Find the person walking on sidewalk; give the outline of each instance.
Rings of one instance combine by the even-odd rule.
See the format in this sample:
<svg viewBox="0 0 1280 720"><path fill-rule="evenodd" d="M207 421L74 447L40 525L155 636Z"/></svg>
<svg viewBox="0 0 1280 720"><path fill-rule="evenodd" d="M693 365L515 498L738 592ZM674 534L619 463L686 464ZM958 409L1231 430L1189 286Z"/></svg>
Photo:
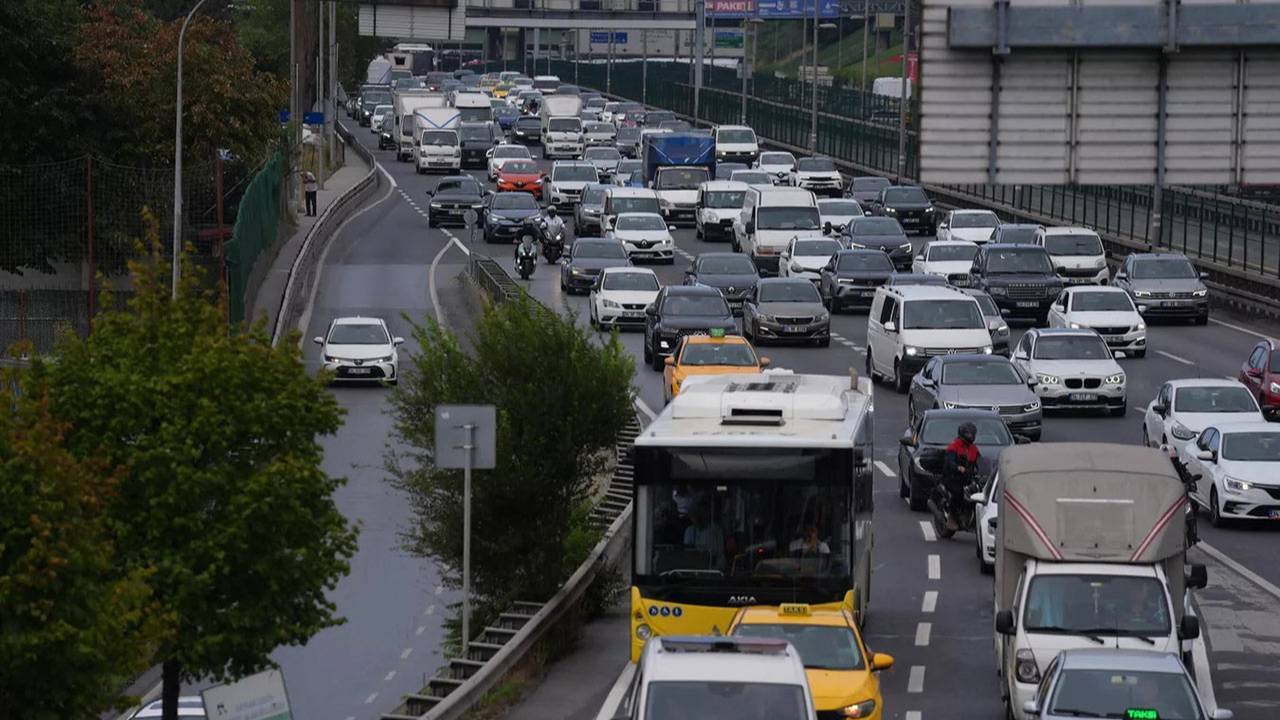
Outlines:
<svg viewBox="0 0 1280 720"><path fill-rule="evenodd" d="M316 178L311 172L303 170L302 174L302 178L305 200L305 215L314 217L317 213L317 191L318 187Z"/></svg>

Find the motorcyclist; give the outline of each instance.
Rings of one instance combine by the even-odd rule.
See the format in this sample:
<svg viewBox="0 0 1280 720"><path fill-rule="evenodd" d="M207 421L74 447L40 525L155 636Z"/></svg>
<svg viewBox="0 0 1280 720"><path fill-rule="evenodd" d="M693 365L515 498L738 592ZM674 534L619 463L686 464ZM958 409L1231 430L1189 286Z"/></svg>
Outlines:
<svg viewBox="0 0 1280 720"><path fill-rule="evenodd" d="M549 239L554 238L558 236L562 237L565 231L565 223L558 215L555 206L547 206L543 220L545 237Z"/></svg>
<svg viewBox="0 0 1280 720"><path fill-rule="evenodd" d="M522 254L526 254L531 257L536 258L540 251L539 243L532 233L526 232L516 246L514 256L518 260Z"/></svg>
<svg viewBox="0 0 1280 720"><path fill-rule="evenodd" d="M980 457L980 451L975 443L977 428L973 422L964 422L959 426L957 436L945 449L942 481L948 493L947 524L950 529L958 529L957 518L964 502L964 489L976 475Z"/></svg>

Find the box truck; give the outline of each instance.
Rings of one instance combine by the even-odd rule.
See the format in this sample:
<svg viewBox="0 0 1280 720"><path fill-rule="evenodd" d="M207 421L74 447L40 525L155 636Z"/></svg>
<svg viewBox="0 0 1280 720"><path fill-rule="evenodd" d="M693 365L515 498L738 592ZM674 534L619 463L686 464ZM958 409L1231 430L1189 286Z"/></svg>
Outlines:
<svg viewBox="0 0 1280 720"><path fill-rule="evenodd" d="M663 214L669 222L693 224L697 210L698 190L701 184L714 178L716 144L710 135L688 132L652 134L645 139L642 154L646 184L657 192Z"/></svg>

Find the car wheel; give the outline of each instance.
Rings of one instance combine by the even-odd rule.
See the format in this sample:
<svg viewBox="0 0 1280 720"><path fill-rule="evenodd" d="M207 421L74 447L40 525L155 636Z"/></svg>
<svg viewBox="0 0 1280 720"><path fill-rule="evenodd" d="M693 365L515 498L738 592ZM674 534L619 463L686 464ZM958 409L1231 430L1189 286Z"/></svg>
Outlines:
<svg viewBox="0 0 1280 720"><path fill-rule="evenodd" d="M818 346L822 348L828 348L830 345L831 339L829 335L825 336L818 341Z"/></svg>
<svg viewBox="0 0 1280 720"><path fill-rule="evenodd" d="M1211 525L1217 528L1221 528L1225 526L1227 521L1222 517L1221 512L1220 504L1216 487L1211 489L1209 500L1209 512Z"/></svg>
<svg viewBox="0 0 1280 720"><path fill-rule="evenodd" d="M975 549L978 566L980 574L991 574L993 571L993 567L987 565L983 556L980 528L976 528L977 532L975 542Z"/></svg>
<svg viewBox="0 0 1280 720"><path fill-rule="evenodd" d="M928 509L927 501L927 497L923 489L913 473L909 471L907 479L908 489L908 505L910 510L914 512L921 512Z"/></svg>
<svg viewBox="0 0 1280 720"><path fill-rule="evenodd" d="M644 364L648 365L652 363L653 354L651 351L650 346L647 340L642 342L643 350L643 360Z"/></svg>
<svg viewBox="0 0 1280 720"><path fill-rule="evenodd" d="M436 226L436 222L434 216L428 212L427 219L427 226L430 228Z"/></svg>
<svg viewBox="0 0 1280 720"><path fill-rule="evenodd" d="M1197 325L1207 325L1209 317L1206 313L1205 315L1197 317L1194 322Z"/></svg>
<svg viewBox="0 0 1280 720"><path fill-rule="evenodd" d="M876 374L872 364L872 352L869 343L865 351L865 374L870 379L873 384L876 382Z"/></svg>
<svg viewBox="0 0 1280 720"><path fill-rule="evenodd" d="M916 409L913 395L908 397L908 423L913 422L916 416Z"/></svg>
<svg viewBox="0 0 1280 720"><path fill-rule="evenodd" d="M900 394L905 394L909 388L910 378L904 376L899 362L895 360L894 367L893 381L895 390Z"/></svg>
<svg viewBox="0 0 1280 720"><path fill-rule="evenodd" d="M899 455L898 463L899 479L898 488L900 498L905 499L909 498L909 490L907 485L910 469L903 467L900 456Z"/></svg>
<svg viewBox="0 0 1280 720"><path fill-rule="evenodd" d="M1145 447L1151 447L1151 445L1148 432L1144 422L1142 426L1141 432L1142 444Z"/></svg>
<svg viewBox="0 0 1280 720"><path fill-rule="evenodd" d="M652 354L652 361L651 366L653 370L661 372L664 366L664 358L656 349Z"/></svg>

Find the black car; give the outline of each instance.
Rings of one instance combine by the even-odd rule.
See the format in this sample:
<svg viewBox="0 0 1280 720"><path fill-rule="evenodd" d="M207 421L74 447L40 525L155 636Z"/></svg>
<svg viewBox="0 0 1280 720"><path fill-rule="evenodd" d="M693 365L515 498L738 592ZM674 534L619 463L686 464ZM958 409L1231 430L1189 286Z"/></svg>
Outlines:
<svg viewBox="0 0 1280 720"><path fill-rule="evenodd" d="M1041 246L1020 244L992 244L981 245L974 259L968 285L990 295L1006 318L1013 317L1033 318L1037 324L1044 325L1049 309L1064 286L1063 281L1057 276L1049 254Z"/></svg>
<svg viewBox="0 0 1280 720"><path fill-rule="evenodd" d="M891 183L888 179L877 176L859 176L852 178L847 191L848 196L858 201L863 207L867 207L880 196L880 192L885 188L890 187Z"/></svg>
<svg viewBox="0 0 1280 720"><path fill-rule="evenodd" d="M487 192L474 177L457 175L441 178L434 190L425 191L430 199L427 220L429 228L446 223L465 225L466 210L474 210L478 215L483 208Z"/></svg>
<svg viewBox="0 0 1280 720"><path fill-rule="evenodd" d="M877 197L869 203L869 208L873 214L890 217L897 219L906 232L932 235L936 233L939 213L923 189L916 186L890 186L882 189Z"/></svg>
<svg viewBox="0 0 1280 720"><path fill-rule="evenodd" d="M721 292L735 313L741 314L743 304L760 279L759 272L749 256L731 252L712 252L699 254L685 273L685 285L706 285Z"/></svg>
<svg viewBox="0 0 1280 720"><path fill-rule="evenodd" d="M531 194L519 192L505 192L492 194L486 197L483 210L483 224L484 240L489 243L500 242L515 243L521 236L521 229L526 219L540 215L541 208Z"/></svg>
<svg viewBox="0 0 1280 720"><path fill-rule="evenodd" d="M1035 243L1036 233L1043 226L1035 224L1002 223L996 227L990 239L990 243L1023 244Z"/></svg>
<svg viewBox="0 0 1280 720"><path fill-rule="evenodd" d="M977 428L976 444L979 450L978 477L987 477L993 472L1001 452L1016 443L1028 442L1026 438L1015 438L999 414L988 410L935 409L922 412L901 437L898 458L899 492L901 497L908 500L911 511L924 511L933 489L942 477L945 449L957 437L960 424L971 421Z"/></svg>
<svg viewBox="0 0 1280 720"><path fill-rule="evenodd" d="M677 120L674 112L663 110L661 111L649 111L644 113L641 125L646 128L659 128L662 122Z"/></svg>
<svg viewBox="0 0 1280 720"><path fill-rule="evenodd" d="M664 358L674 352L681 337L696 334L706 334L713 330L723 330L730 333L736 332L737 325L732 311L722 295L714 288L703 286L664 286L653 303L646 310L646 316L644 340L644 362L657 371L663 370Z"/></svg>
<svg viewBox="0 0 1280 720"><path fill-rule="evenodd" d="M500 139L498 132L494 124L490 122L481 123L461 123L458 127L459 138L461 147L461 167L483 167L487 166L488 152L499 143Z"/></svg>
<svg viewBox="0 0 1280 720"><path fill-rule="evenodd" d="M946 277L940 275L927 273L896 272L888 278L884 284L887 286L902 286L911 285L944 287L948 285L948 281Z"/></svg>
<svg viewBox="0 0 1280 720"><path fill-rule="evenodd" d="M378 146L379 150L392 150L397 148L397 143L395 137L395 132L394 113L390 113L383 117L382 127L379 130L378 139Z"/></svg>
<svg viewBox="0 0 1280 720"><path fill-rule="evenodd" d="M876 289L884 283L894 272L894 267L885 254L876 250L860 249L846 249L836 253L820 271L818 286L824 302L833 313L856 306L870 307L874 298Z"/></svg>
<svg viewBox="0 0 1280 720"><path fill-rule="evenodd" d="M844 243L849 247L855 249L877 249L887 255L897 269L906 270L910 268L914 260L912 244L896 218L871 216L871 217L855 217L846 225L843 231Z"/></svg>
<svg viewBox="0 0 1280 720"><path fill-rule="evenodd" d="M529 144L541 142L541 119L535 116L522 116L516 119L511 132L511 141L515 143Z"/></svg>
<svg viewBox="0 0 1280 720"><path fill-rule="evenodd" d="M624 158L636 158L638 151L638 144L641 132L641 128L633 126L619 128L615 137L614 146Z"/></svg>
<svg viewBox="0 0 1280 720"><path fill-rule="evenodd" d="M599 274L605 268L627 266L631 265L624 247L620 241L602 238L578 238L570 247L561 261L560 285L563 292L570 294L577 292L589 292Z"/></svg>

